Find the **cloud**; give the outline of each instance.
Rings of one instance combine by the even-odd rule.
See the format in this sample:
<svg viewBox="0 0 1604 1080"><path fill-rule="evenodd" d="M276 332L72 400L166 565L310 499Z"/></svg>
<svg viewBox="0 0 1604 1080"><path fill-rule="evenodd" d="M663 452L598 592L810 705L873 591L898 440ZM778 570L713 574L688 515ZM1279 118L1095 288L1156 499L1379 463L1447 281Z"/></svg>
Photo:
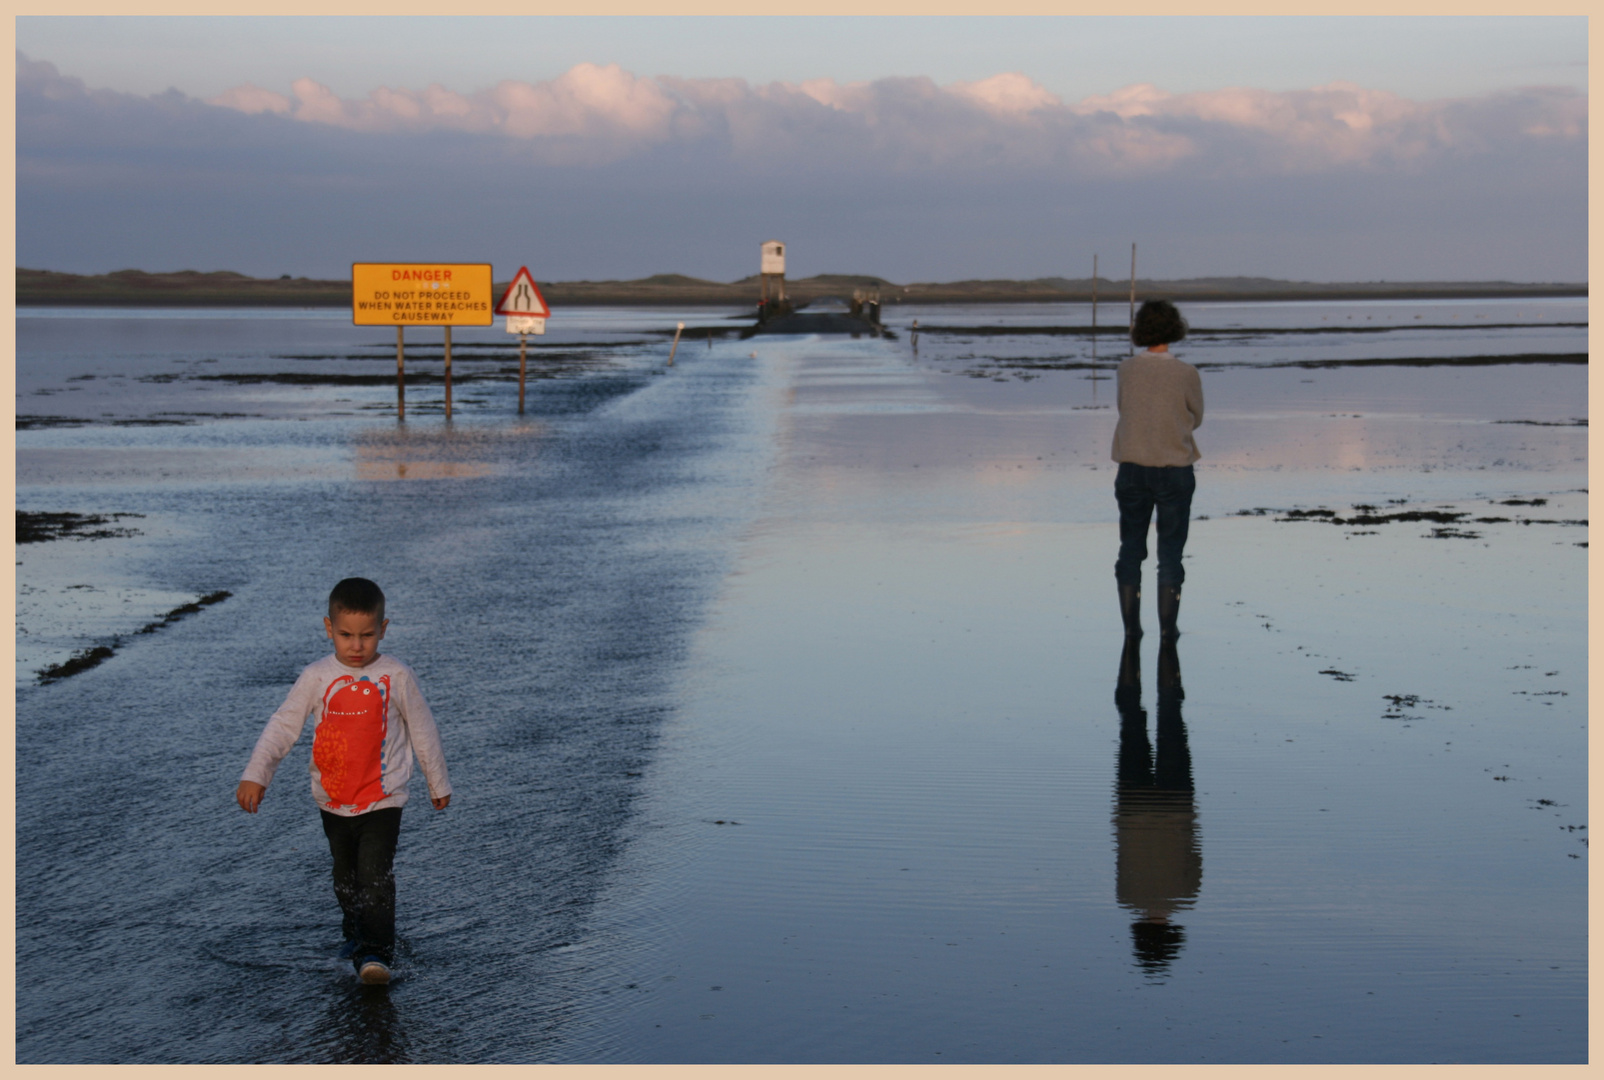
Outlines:
<svg viewBox="0 0 1604 1080"><path fill-rule="evenodd" d="M671 270L730 280L750 272L759 240L789 239L798 272L865 271L905 280L1085 272L1079 250L1112 252L1136 239L1163 275L1241 273L1322 279L1489 278L1582 280L1586 268L1587 104L1583 94L1539 87L1463 99L1419 101L1343 83L1284 93L1242 87L1180 95L1143 83L1064 103L1019 72L945 86L923 77L789 83L635 75L615 65L580 65L550 81L504 81L481 90L383 88L349 99L308 78L277 89L245 84L205 102L174 91L148 97L99 90L19 53L17 71L17 253L21 265L93 271L132 265L337 275L353 259L412 258L424 250L509 263L545 259L558 278L633 276Z"/></svg>
<svg viewBox="0 0 1604 1080"><path fill-rule="evenodd" d="M267 112L278 114L289 114L292 110L292 104L290 99L282 95L259 88L251 84L244 84L227 91L215 98L209 103L229 108L248 114Z"/></svg>
<svg viewBox="0 0 1604 1080"><path fill-rule="evenodd" d="M1138 84L1076 103L1071 110L1086 117L1116 117L1126 125L1188 135L1201 157L1206 146L1252 148L1244 164L1290 172L1307 172L1353 166L1399 165L1436 156L1508 149L1525 140L1579 141L1585 136L1586 98L1570 90L1541 88L1501 93L1476 99L1419 102L1346 82L1306 90L1275 92L1240 87L1181 95L1169 94L1150 84Z"/></svg>
<svg viewBox="0 0 1604 1080"><path fill-rule="evenodd" d="M958 97L969 99L1000 115L1015 115L1062 105L1058 98L1021 73L1003 73L984 80L951 84L947 91Z"/></svg>
<svg viewBox="0 0 1604 1080"><path fill-rule="evenodd" d="M300 121L370 133L419 133L442 131L498 135L513 140L564 142L562 158L580 164L612 159L671 138L676 104L654 80L638 78L615 65L580 64L555 79L534 83L505 80L488 90L465 95L434 83L421 91L380 87L361 100L342 99L317 81L302 77L291 84L292 98L245 83L208 100L208 104L251 114L270 112ZM574 154L574 144L588 144L593 152Z"/></svg>
<svg viewBox="0 0 1604 1080"><path fill-rule="evenodd" d="M33 61L19 51L17 55L17 89L19 93L32 93L50 100L68 100L87 97L87 91L82 80L60 75L54 65L44 61Z"/></svg>
<svg viewBox="0 0 1604 1080"><path fill-rule="evenodd" d="M1146 82L1067 104L1020 72L940 86L925 78L893 78L841 84L829 79L754 85L739 79L643 78L611 65L581 64L553 80L503 83L466 96L436 85L422 91L382 88L359 100L342 99L310 79L297 80L290 98L246 84L210 100L215 106L368 132L470 131L524 143L538 159L560 144L562 160L580 164L617 160L666 144L717 150L748 168L817 168L867 153L895 170L940 166L1068 168L1096 175L1134 175L1184 169L1220 175L1301 174L1354 167L1398 167L1450 154L1500 152L1529 139L1580 142L1585 136L1586 96L1563 89L1524 90L1475 99L1421 102L1345 83L1283 93L1240 87L1175 95Z"/></svg>

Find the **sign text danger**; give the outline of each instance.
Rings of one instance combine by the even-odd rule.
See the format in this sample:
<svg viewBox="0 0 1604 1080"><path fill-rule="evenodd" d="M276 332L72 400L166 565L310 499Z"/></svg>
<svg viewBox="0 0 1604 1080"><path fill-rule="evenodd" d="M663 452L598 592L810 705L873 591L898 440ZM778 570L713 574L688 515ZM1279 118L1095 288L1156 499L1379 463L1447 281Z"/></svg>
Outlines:
<svg viewBox="0 0 1604 1080"><path fill-rule="evenodd" d="M492 267L488 264L354 264L352 268L352 300L353 322L358 325L489 325L493 322Z"/></svg>

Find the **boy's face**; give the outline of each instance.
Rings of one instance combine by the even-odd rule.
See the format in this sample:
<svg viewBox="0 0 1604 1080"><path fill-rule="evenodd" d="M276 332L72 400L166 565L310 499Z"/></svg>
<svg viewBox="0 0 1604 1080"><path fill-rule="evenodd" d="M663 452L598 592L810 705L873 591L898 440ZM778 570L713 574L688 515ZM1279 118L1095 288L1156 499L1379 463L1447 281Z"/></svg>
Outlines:
<svg viewBox="0 0 1604 1080"><path fill-rule="evenodd" d="M362 613L338 610L330 617L324 617L326 634L334 644L336 657L346 666L360 668L372 662L379 654L379 644L385 636L388 620L380 621L375 613Z"/></svg>

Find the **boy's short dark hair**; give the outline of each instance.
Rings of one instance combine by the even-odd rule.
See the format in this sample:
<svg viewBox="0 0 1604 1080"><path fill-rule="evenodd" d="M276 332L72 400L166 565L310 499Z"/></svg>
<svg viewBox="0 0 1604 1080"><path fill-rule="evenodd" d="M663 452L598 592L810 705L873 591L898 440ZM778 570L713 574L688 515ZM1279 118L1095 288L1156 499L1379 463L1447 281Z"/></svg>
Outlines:
<svg viewBox="0 0 1604 1080"><path fill-rule="evenodd" d="M1137 312L1131 334L1132 344L1144 348L1172 343L1185 339L1189 325L1174 304L1167 300L1157 299L1144 302Z"/></svg>
<svg viewBox="0 0 1604 1080"><path fill-rule="evenodd" d="M385 609L385 595L377 584L368 579L355 577L341 580L331 591L328 602L328 614L331 619L340 611L360 614L373 614L381 623L384 619Z"/></svg>

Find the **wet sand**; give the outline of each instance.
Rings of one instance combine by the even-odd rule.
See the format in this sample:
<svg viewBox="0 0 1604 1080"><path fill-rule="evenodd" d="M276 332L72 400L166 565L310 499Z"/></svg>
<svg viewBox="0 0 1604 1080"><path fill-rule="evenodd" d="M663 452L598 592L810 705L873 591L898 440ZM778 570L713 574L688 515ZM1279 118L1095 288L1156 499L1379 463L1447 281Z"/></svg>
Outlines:
<svg viewBox="0 0 1604 1080"><path fill-rule="evenodd" d="M448 430L421 388L417 422L384 419L385 389L140 381L143 371L201 371L213 348L152 341L126 420L165 410L251 414L181 426L44 426L19 434L19 506L109 516L140 535L26 545L18 589L83 585L128 595L62 627L61 649L127 633L223 589L233 594L58 683L19 686L19 1060L32 1061L1095 1062L1578 1062L1586 1059L1586 454L1585 367L1565 364L1208 371L1208 403L1178 648L1163 658L1154 631L1126 658L1113 590L1112 383L1076 369L1016 373L963 343L790 338L682 346L671 370L653 324L650 343L597 349L595 365L546 382L521 421L506 378L483 381ZM410 813L402 848L402 976L381 1000L360 996L336 961L317 830L292 758L258 821L227 811L242 757L297 666L319 655L316 608L329 576L372 568L392 589L393 648L424 675L462 795L447 814ZM72 413L71 370L18 386L61 414L93 419L118 392ZM70 792L126 780L145 776L109 810L84 810ZM268 349L221 357L230 371L285 371ZM600 319L589 342L630 340ZM61 969L69 943L92 974Z"/></svg>
<svg viewBox="0 0 1604 1080"><path fill-rule="evenodd" d="M1585 432L1508 443L1486 419L1398 415L1393 384L1267 410L1210 380L1215 415L1198 434L1205 453L1189 552L1173 719L1194 786L1172 820L1130 826L1118 780L1129 735L1116 702L1122 646L1113 585L1111 415L1089 410L1089 387L1062 373L1024 388L958 378L876 349L815 340L791 346L780 464L696 648L640 836L615 900L653 958L628 1010L596 1037L627 1061L1107 1062L1580 1060L1585 1039L1585 849L1586 553ZM1386 503L1382 524L1343 526L1241 511L1270 496L1305 506ZM1140 648L1139 695L1154 715L1159 770L1167 752L1156 632ZM1396 519L1423 506L1452 521L1507 517L1462 529ZM1327 414L1337 404L1369 413L1365 423ZM1466 401L1438 394L1443 414Z"/></svg>

